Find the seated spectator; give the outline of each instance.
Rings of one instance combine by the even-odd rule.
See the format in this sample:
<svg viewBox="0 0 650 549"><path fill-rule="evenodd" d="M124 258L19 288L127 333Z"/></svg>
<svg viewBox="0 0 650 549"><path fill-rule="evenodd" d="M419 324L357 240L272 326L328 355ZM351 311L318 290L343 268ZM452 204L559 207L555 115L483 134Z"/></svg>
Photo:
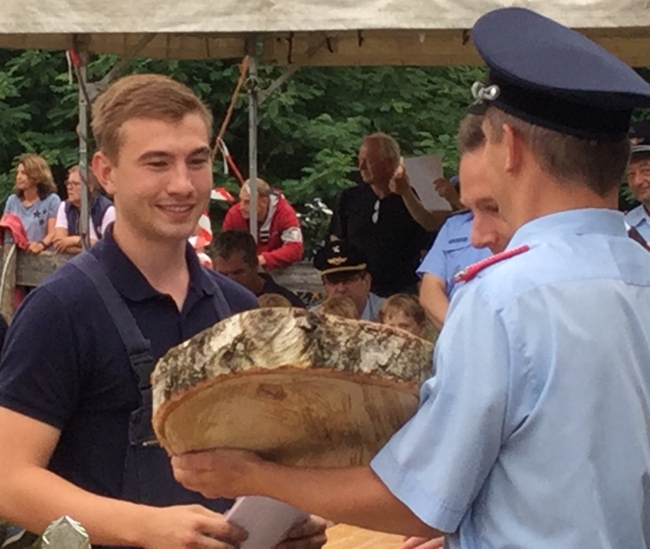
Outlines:
<svg viewBox="0 0 650 549"><path fill-rule="evenodd" d="M278 294L283 296L290 302L293 307L305 307L301 299L289 290L277 284L268 273L259 273L259 263L254 238L247 232L238 230L222 231L214 240L210 250L210 254L214 269L225 276L247 288L258 297L265 294Z"/></svg>
<svg viewBox="0 0 650 549"><path fill-rule="evenodd" d="M646 244L650 242L650 122L645 121L633 123L631 131L631 156L627 173L628 185L635 198L640 204L626 214L625 220L631 228L635 229L634 236L639 235Z"/></svg>
<svg viewBox="0 0 650 549"><path fill-rule="evenodd" d="M427 327L427 320L424 309L419 303L416 297L402 293L391 296L385 300L380 309L379 314L379 323L409 331L416 336L424 338Z"/></svg>
<svg viewBox="0 0 650 549"><path fill-rule="evenodd" d="M265 180L257 178L257 185L258 190L257 205L258 232L257 237L257 252L259 264L269 270L287 266L301 259L303 254L303 239L299 221L295 211L280 192L274 191ZM250 215L250 187L248 181L242 187L239 194L240 201L229 209L224 219L222 227L223 231L235 230L248 231Z"/></svg>
<svg viewBox="0 0 650 549"><path fill-rule="evenodd" d="M415 271L420 260L422 251L429 248L429 239L425 230L410 214L403 198L391 191L390 184L400 163L401 155L399 146L395 139L387 134L377 133L365 137L358 153L358 168L362 183L343 190L338 198L329 228L331 238L345 241L363 250L368 258L368 271L372 276L372 291L379 296L385 297L400 292L416 292L418 280Z"/></svg>
<svg viewBox="0 0 650 549"><path fill-rule="evenodd" d="M268 294L263 294L258 297L258 300L260 308L279 307L293 307L292 303L288 299L282 295L273 293L266 293Z"/></svg>
<svg viewBox="0 0 650 549"><path fill-rule="evenodd" d="M328 243L318 251L314 259L314 266L318 270L323 282L325 295L329 298L335 296L343 296L351 298L356 307L358 319L374 321L378 319L379 310L384 300L370 291L372 283L372 277L368 271L367 259L363 251L355 246L344 241L334 241Z"/></svg>
<svg viewBox="0 0 650 549"><path fill-rule="evenodd" d="M57 214L54 235L54 249L60 253L78 253L83 249L80 231L81 187L81 177L79 166L74 166L69 170L66 182L68 198L60 204ZM89 210L90 215L88 231L91 245L95 244L105 233L107 228L115 219L115 209L111 201L99 193L96 185L92 184L92 176L89 172Z"/></svg>
<svg viewBox="0 0 650 549"><path fill-rule="evenodd" d="M28 154L21 157L16 168L16 174L14 194L10 195L5 205L4 214L16 214L23 225L29 241L27 249L28 253L39 254L54 242L54 233L57 210L61 201L57 194L50 167L44 159L34 154Z"/></svg>
<svg viewBox="0 0 650 549"><path fill-rule="evenodd" d="M349 319L355 320L359 319L359 313L354 301L350 297L344 296L334 295L327 298L315 308L315 312L334 315Z"/></svg>

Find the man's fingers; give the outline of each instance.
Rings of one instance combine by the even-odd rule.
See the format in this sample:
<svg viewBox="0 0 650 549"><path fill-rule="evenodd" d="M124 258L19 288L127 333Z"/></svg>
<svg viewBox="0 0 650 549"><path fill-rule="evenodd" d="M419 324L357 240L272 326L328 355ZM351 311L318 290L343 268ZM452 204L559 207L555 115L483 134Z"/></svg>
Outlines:
<svg viewBox="0 0 650 549"><path fill-rule="evenodd" d="M327 526L327 522L320 517L312 515L311 517L293 526L288 532L286 536L286 540L293 540L323 534Z"/></svg>
<svg viewBox="0 0 650 549"><path fill-rule="evenodd" d="M233 544L217 539L211 537L206 535L201 535L196 544L191 544L198 549L236 549L238 545Z"/></svg>
<svg viewBox="0 0 650 549"><path fill-rule="evenodd" d="M214 466L214 456L212 452L206 452L201 452L187 453L172 457L172 466L177 469L188 470L193 470L197 471L202 470L211 470Z"/></svg>
<svg viewBox="0 0 650 549"><path fill-rule="evenodd" d="M205 508L201 506L192 506L197 508L197 512L202 515L197 525L197 530L203 534L230 544L236 544L245 541L248 537L248 533L242 528L234 524L229 522L221 515Z"/></svg>
<svg viewBox="0 0 650 549"><path fill-rule="evenodd" d="M327 541L327 537L325 533L299 539L287 539L279 544L275 549L320 549Z"/></svg>
<svg viewBox="0 0 650 549"><path fill-rule="evenodd" d="M405 542L400 549L441 549L444 545L444 536L440 536L442 537L432 539L419 537L413 537L407 538Z"/></svg>
<svg viewBox="0 0 650 549"><path fill-rule="evenodd" d="M406 537L403 544L400 549L415 549L427 541L427 538L417 537Z"/></svg>

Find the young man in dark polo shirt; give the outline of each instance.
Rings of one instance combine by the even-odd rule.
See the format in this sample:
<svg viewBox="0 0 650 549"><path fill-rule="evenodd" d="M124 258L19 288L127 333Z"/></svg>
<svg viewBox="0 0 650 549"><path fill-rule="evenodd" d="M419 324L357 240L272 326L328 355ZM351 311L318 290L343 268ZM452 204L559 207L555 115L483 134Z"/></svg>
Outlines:
<svg viewBox="0 0 650 549"><path fill-rule="evenodd" d="M372 291L383 298L399 292L415 292L418 279L415 273L422 251L429 248L426 232L411 216L401 196L390 191L390 183L400 162L400 149L396 141L389 135L378 133L367 136L364 140L358 154L359 171L363 183L343 190L340 194L330 226L330 234L363 250L368 258L368 270L372 277Z"/></svg>
<svg viewBox="0 0 650 549"><path fill-rule="evenodd" d="M136 75L117 80L93 105L93 129L99 150L93 158L93 171L115 202L116 221L103 240L91 250L70 261L33 292L18 311L8 334L0 369L0 516L32 531L41 533L52 520L66 514L83 523L94 546L134 546L150 548L226 548L246 537L242 531L226 522L220 513L232 503L225 500L207 501L175 484L163 450L155 444L150 429L150 391L147 371L164 352L227 316L257 306L253 294L220 275L202 268L187 242L207 204L212 184L212 161L210 145L211 115L190 89L168 78L155 75ZM291 533L301 547L320 547L324 541L322 522L310 520ZM129 337L141 346L139 354L126 352ZM121 323L113 321L119 311Z"/></svg>

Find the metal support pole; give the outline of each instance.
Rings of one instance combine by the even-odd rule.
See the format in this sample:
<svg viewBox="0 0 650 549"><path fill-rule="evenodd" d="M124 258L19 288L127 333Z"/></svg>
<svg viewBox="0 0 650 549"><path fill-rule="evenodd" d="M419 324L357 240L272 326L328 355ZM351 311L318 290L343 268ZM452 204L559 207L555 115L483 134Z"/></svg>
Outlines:
<svg viewBox="0 0 650 549"><path fill-rule="evenodd" d="M89 172L88 146L89 126L89 113L90 105L85 90L87 87L87 70L86 68L89 57L87 51L82 51L80 55L82 59L82 64L79 70L79 75L80 79L78 96L79 118L78 134L79 138L79 170L81 182L81 204L79 220L79 233L81 236L82 246L85 250L90 247L89 222L89 194L88 190Z"/></svg>
<svg viewBox="0 0 650 549"><path fill-rule="evenodd" d="M249 53L249 72L248 89L249 111L249 176L250 198L250 232L257 243L258 231L257 207L258 201L257 183L258 143L258 110L259 104L258 91L256 50L257 40L252 40L252 49Z"/></svg>

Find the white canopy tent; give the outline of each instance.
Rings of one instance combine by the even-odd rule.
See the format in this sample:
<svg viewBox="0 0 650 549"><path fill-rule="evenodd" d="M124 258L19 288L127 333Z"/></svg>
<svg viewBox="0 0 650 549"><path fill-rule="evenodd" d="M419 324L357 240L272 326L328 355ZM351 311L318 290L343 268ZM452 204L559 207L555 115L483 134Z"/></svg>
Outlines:
<svg viewBox="0 0 650 549"><path fill-rule="evenodd" d="M146 34L155 35L141 52L142 56L173 59L234 58L245 56L247 38L258 34L262 44L261 60L270 63L308 65L444 65L477 63L478 59L469 41L468 31L480 15L494 8L514 5L530 8L585 33L633 66L650 66L650 6L646 0L336 0L326 2L306 0L111 0L3 0L0 12L0 47L23 48L68 49L82 44L92 52L125 55Z"/></svg>
<svg viewBox="0 0 650 549"><path fill-rule="evenodd" d="M249 96L250 100L250 171L252 198L256 197L256 142L258 91L255 87L256 57L264 62L291 66L290 70L303 65L448 65L475 64L481 62L471 44L469 31L479 15L496 8L516 5L532 9L584 33L632 66L650 66L650 3L646 0L336 0L320 2L311 0L49 0L3 0L0 15L0 48L74 49L83 52L119 54L127 59L135 55L171 59L234 58L251 55ZM82 133L86 125L83 95L80 100ZM256 208L251 208L251 229L256 227ZM85 142L82 135L81 165L85 164Z"/></svg>

